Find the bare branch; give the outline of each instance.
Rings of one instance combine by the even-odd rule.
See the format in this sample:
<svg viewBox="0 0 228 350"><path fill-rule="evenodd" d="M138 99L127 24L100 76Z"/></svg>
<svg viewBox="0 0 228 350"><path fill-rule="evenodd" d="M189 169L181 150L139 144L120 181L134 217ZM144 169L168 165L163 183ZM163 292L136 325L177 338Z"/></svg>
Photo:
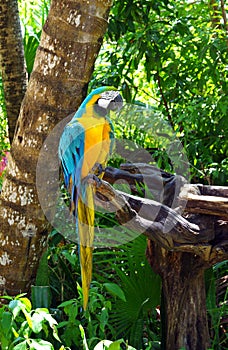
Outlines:
<svg viewBox="0 0 228 350"><path fill-rule="evenodd" d="M98 182L91 177L89 180L92 185L96 187L96 204L103 207L106 210L110 212L115 212L118 222L128 228L146 235L149 239L154 240L167 249L176 249L181 250L181 245L196 244L207 242L215 237L213 230L201 231L199 226L190 222L181 216L175 211L170 208L155 201L126 194L120 191L114 190L114 188L107 183L103 181Z"/></svg>
<svg viewBox="0 0 228 350"><path fill-rule="evenodd" d="M146 182L150 184L150 190L155 194L156 200L140 197L116 190L109 184L104 181L97 182L92 177L89 179L96 188L96 204L108 211L116 213L116 217L119 223L129 229L145 235L151 240L168 251L173 251L191 253L199 256L209 265L228 259L228 222L226 221L228 200L228 192L226 187L195 185L186 184L182 177L169 174L152 166L145 164L125 164L119 169L108 167L105 173L105 179L108 179L111 183L127 181L134 193L137 193L137 183L142 189ZM178 213L179 207L172 206L174 210L167 205L173 204L174 196L179 196L176 202L180 205L184 200L185 212L185 218ZM163 203L159 203L159 196L156 190L161 181L163 186Z"/></svg>

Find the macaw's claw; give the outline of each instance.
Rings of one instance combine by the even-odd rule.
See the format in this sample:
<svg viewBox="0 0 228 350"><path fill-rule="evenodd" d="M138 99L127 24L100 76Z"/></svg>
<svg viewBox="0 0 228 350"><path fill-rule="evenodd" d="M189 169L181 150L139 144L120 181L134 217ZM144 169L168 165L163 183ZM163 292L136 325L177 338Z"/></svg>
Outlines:
<svg viewBox="0 0 228 350"><path fill-rule="evenodd" d="M103 169L102 165L99 163L95 163L92 169L92 173L97 176L102 175L100 174L104 173L105 169Z"/></svg>
<svg viewBox="0 0 228 350"><path fill-rule="evenodd" d="M98 177L96 176L98 175L93 174L92 177L93 179L96 183L98 187L102 184L102 182L100 178Z"/></svg>

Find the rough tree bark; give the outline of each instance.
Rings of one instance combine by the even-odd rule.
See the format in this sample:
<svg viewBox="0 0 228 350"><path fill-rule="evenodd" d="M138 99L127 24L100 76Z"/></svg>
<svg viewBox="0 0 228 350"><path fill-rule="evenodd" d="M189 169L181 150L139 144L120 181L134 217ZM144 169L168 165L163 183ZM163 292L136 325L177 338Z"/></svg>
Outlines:
<svg viewBox="0 0 228 350"><path fill-rule="evenodd" d="M59 1L53 0L48 17L43 29L40 45L38 49L33 72L31 76L26 94L22 104L14 138L11 149L6 177L3 184L0 200L0 237L2 248L0 254L0 289L2 293L16 294L22 291L27 291L35 276L39 260L45 246L49 225L39 205L36 188L36 167L39 151L45 139L52 129L60 120L76 110L87 92L87 87L93 69L93 65L101 45L102 39L107 26L107 18L112 1L96 0L76 0L72 1L66 0Z"/></svg>
<svg viewBox="0 0 228 350"><path fill-rule="evenodd" d="M96 203L108 210L116 212L117 221L128 228L137 230L148 237L147 258L153 269L161 275L164 306L164 335L165 343L161 345L163 349L170 350L183 348L187 350L207 350L210 346L206 308L206 301L204 279L204 273L205 269L220 261L228 259L228 195L227 188L185 184L184 179L168 174L146 164L143 172L143 166L125 164L120 170L109 167L106 170L104 178L111 183L124 181L128 181L132 191L136 195L136 183L143 185L143 178L147 178L146 182L151 184L150 189L156 200L159 200L157 189L157 182L163 181L164 193L163 204L150 199L142 198L115 190L107 183L102 180L99 184L91 178L87 179L95 186L96 196ZM172 209L170 207L175 199L175 187L178 188L178 199L176 208ZM182 205L183 216L178 213ZM140 174L137 169L141 170Z"/></svg>
<svg viewBox="0 0 228 350"><path fill-rule="evenodd" d="M0 6L0 63L5 99L6 109L8 120L9 135L10 141L12 141L14 133L16 122L19 114L21 103L25 93L27 81L26 78L26 73L24 61L24 55L23 46L20 23L18 11L18 4L17 0L2 0Z"/></svg>

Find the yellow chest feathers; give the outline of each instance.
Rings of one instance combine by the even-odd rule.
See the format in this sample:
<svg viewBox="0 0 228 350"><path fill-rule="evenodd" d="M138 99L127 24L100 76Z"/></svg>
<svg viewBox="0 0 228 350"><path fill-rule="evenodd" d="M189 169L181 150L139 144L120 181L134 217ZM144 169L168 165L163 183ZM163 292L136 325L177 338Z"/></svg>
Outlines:
<svg viewBox="0 0 228 350"><path fill-rule="evenodd" d="M88 175L91 171L95 163L99 163L104 166L107 160L109 154L110 144L110 133L111 129L108 121L103 117L92 117L84 116L79 119L80 123L83 127L85 131L84 152L84 158L82 168L82 172L81 174L82 178Z"/></svg>

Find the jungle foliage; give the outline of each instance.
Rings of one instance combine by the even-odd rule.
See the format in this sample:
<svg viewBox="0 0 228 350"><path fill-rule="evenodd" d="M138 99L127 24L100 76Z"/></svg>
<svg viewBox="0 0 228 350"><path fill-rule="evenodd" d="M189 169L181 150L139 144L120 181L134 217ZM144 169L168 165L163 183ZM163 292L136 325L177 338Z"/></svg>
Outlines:
<svg viewBox="0 0 228 350"><path fill-rule="evenodd" d="M187 153L191 169L192 181L218 185L227 184L228 178L228 145L227 138L228 134L227 113L228 108L227 91L227 29L226 19L218 2L198 1L149 1L131 0L122 2L116 1L111 14L109 26L105 41L94 72L94 76L91 86L98 86L102 84L111 84L120 88L127 102L148 104L160 110L170 124L181 141Z"/></svg>

